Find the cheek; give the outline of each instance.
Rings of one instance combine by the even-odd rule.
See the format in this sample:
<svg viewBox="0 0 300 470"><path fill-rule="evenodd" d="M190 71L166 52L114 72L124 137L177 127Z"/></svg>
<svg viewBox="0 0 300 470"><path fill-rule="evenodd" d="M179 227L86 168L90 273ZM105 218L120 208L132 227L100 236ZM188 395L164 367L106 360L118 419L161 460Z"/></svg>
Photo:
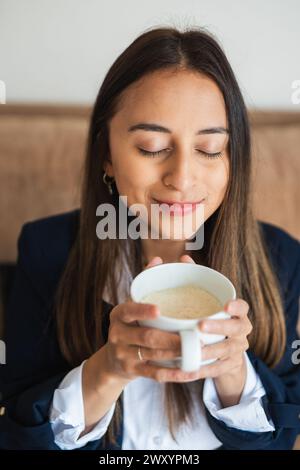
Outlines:
<svg viewBox="0 0 300 470"><path fill-rule="evenodd" d="M127 196L129 205L136 203L143 203L146 191L153 181L153 171L149 168L145 172L145 164L140 160L129 154L121 153L117 154L115 153L113 159L112 157L114 171L114 175L119 193Z"/></svg>
<svg viewBox="0 0 300 470"><path fill-rule="evenodd" d="M213 167L207 176L207 183L208 193L211 199L211 201L218 202L218 203L222 201L225 194L228 183L229 177L229 162L228 157L217 163L214 169Z"/></svg>

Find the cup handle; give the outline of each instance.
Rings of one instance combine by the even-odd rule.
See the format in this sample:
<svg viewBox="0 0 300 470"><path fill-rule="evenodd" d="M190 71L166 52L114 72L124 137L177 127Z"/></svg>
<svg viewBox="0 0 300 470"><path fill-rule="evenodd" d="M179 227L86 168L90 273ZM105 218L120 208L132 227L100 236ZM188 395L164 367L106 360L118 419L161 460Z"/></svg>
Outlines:
<svg viewBox="0 0 300 470"><path fill-rule="evenodd" d="M190 330L183 330L179 331L181 339L181 358L182 356L181 365L181 369L186 372L191 372L195 371L199 369L201 365L202 354L201 350L200 333L197 328Z"/></svg>

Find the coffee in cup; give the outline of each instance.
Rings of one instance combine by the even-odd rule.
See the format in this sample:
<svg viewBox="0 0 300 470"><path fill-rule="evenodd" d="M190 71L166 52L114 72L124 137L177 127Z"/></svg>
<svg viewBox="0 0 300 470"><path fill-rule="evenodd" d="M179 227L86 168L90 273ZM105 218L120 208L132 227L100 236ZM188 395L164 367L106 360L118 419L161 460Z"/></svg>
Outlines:
<svg viewBox="0 0 300 470"><path fill-rule="evenodd" d="M207 317L218 312L222 309L222 305L215 295L213 295L204 289L192 284L188 284L181 286L155 291L145 296L141 299L141 302L146 303L154 304L158 306L161 315L179 319L190 319Z"/></svg>

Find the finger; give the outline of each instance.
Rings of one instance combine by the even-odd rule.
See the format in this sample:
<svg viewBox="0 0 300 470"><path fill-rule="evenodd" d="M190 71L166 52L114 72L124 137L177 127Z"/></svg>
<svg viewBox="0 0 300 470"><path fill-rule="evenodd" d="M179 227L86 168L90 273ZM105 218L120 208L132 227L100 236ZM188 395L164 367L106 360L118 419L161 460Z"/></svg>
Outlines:
<svg viewBox="0 0 300 470"><path fill-rule="evenodd" d="M140 346L153 349L171 349L180 352L181 350L181 340L179 334L163 331L157 328L123 325L116 324L112 326L110 333L110 341L116 344L123 343L121 344Z"/></svg>
<svg viewBox="0 0 300 470"><path fill-rule="evenodd" d="M237 368L242 367L243 363L243 355L237 357L224 359L225 360L219 360L211 364L202 366L201 367L198 374L198 379L209 378L214 378L230 372Z"/></svg>
<svg viewBox="0 0 300 470"><path fill-rule="evenodd" d="M225 311L234 316L241 318L247 316L249 310L249 306L247 302L242 299L235 299L237 300L232 300L227 302L224 307L224 311Z"/></svg>
<svg viewBox="0 0 300 470"><path fill-rule="evenodd" d="M190 263L194 263L195 265L195 261L188 255L182 255L179 260L181 262Z"/></svg>
<svg viewBox="0 0 300 470"><path fill-rule="evenodd" d="M149 268L163 263L163 261L161 257L155 256L157 257L152 258L152 260L145 266L144 270Z"/></svg>
<svg viewBox="0 0 300 470"><path fill-rule="evenodd" d="M248 349L249 345L247 339L243 340L230 339L228 338L218 343L202 346L202 360L215 359L213 358L223 360L230 357L240 354Z"/></svg>
<svg viewBox="0 0 300 470"><path fill-rule="evenodd" d="M126 359L127 360L134 360L139 362L151 360L155 361L166 360L172 360L180 358L181 351L173 349L152 349L140 346L135 345L135 346L130 345L123 346L125 345L119 345L116 351L116 355L117 359L122 360ZM138 354L139 350L142 358L141 360Z"/></svg>
<svg viewBox="0 0 300 470"><path fill-rule="evenodd" d="M147 377L151 378L159 382L190 382L196 380L199 374L199 371L193 372L185 372L178 368L167 368L152 364L150 362L142 363L142 362L136 366L136 370L138 374Z"/></svg>
<svg viewBox="0 0 300 470"><path fill-rule="evenodd" d="M230 337L236 336L247 335L251 331L249 325L250 321L246 318L245 320L232 318L225 320L200 320L198 323L198 328L203 332L213 334L218 334Z"/></svg>
<svg viewBox="0 0 300 470"><path fill-rule="evenodd" d="M156 305L152 304L143 303L139 303L131 301L127 301L119 306L120 308L113 309L110 316L111 319L116 319L120 321L125 323L129 323L133 322L137 320L144 320L157 318L159 315L159 309Z"/></svg>

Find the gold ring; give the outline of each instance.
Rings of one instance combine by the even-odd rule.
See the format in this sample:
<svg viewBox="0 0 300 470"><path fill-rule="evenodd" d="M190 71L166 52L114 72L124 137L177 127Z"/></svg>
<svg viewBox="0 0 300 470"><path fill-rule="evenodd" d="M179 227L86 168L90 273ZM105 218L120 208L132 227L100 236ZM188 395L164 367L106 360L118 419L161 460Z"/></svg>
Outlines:
<svg viewBox="0 0 300 470"><path fill-rule="evenodd" d="M139 345L138 350L138 356L140 361L143 361L143 358L141 352L141 348Z"/></svg>

